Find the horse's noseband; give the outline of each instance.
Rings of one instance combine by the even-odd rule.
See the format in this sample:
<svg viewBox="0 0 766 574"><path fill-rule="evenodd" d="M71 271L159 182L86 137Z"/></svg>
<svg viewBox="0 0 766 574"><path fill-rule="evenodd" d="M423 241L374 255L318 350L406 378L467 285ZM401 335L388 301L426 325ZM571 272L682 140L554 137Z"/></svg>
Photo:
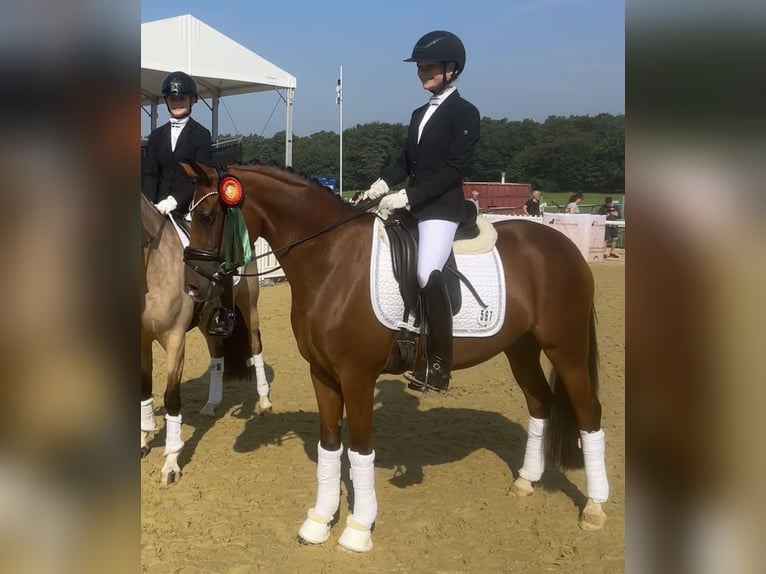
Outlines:
<svg viewBox="0 0 766 574"><path fill-rule="evenodd" d="M235 270L234 268L229 270L225 269L225 260L218 252L210 251L188 247L184 248L184 262L192 268L196 272L206 279L214 283L220 283L225 276L232 274ZM217 270L212 274L199 267L195 262L211 262L220 264Z"/></svg>

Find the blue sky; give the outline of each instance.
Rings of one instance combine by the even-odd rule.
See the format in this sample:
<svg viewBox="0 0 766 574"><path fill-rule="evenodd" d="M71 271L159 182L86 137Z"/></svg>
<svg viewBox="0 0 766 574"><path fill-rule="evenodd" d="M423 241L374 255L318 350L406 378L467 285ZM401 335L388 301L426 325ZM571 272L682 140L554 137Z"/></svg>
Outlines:
<svg viewBox="0 0 766 574"><path fill-rule="evenodd" d="M141 23L189 13L297 78L294 112L294 134L305 137L320 131L339 131L339 116L334 94L340 68L343 64L343 129L370 122L407 123L412 110L426 101L429 94L421 88L413 63L402 63L419 37L433 29L446 29L459 35L467 48L466 68L457 85L462 95L477 106L483 118L542 121L550 115L592 115L600 113L624 113L624 2L617 0L443 0L436 2L401 1L295 0L288 2L264 2L257 0L141 0ZM268 136L285 129L285 106L274 92L222 98L219 132ZM203 103L195 105L194 117L209 127L211 114ZM142 135L149 132L148 117L142 112ZM168 118L163 108L159 115L160 124Z"/></svg>

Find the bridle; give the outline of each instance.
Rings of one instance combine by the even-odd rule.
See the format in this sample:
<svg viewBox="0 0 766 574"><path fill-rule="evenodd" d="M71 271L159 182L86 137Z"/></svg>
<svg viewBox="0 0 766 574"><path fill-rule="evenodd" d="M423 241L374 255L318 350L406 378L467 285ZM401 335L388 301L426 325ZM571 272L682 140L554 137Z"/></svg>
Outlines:
<svg viewBox="0 0 766 574"><path fill-rule="evenodd" d="M219 284L226 278L230 276L252 277L272 273L275 269L254 273L239 273L235 272L241 264L227 264L226 258L221 255L226 220L230 207L219 199L220 209L224 214L224 221L222 225L218 243L218 247L216 251L188 247L184 248L184 262L188 265L197 273L214 284ZM380 199L360 204L347 216L307 236L252 258L253 261L272 255L276 255L333 230L358 217L371 214L367 211L373 205L378 203ZM217 190L206 193L198 200L193 202L189 210L190 214L209 197L220 194ZM200 268L198 264L211 262L220 264L217 270L211 273ZM221 178L226 172L216 166ZM216 215L217 211L210 215Z"/></svg>

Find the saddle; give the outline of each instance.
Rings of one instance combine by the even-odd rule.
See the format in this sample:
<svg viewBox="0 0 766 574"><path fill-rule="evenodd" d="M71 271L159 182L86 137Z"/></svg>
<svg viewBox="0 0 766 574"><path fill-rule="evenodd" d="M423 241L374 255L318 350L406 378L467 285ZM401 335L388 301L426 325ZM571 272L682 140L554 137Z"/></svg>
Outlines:
<svg viewBox="0 0 766 574"><path fill-rule="evenodd" d="M411 313L415 318L414 325L422 330L423 320L423 311L420 305L420 290L417 278L418 226L417 221L407 209L401 209L393 212L384 223L390 247L393 275L398 284L404 307L402 320L406 321ZM416 358L416 341L414 335L406 329L401 329L397 344L384 372L398 374L411 368ZM475 292L466 278L458 271L453 248L444 268L444 275L453 316L457 315L462 305L462 298L459 280L463 280L471 291ZM469 220L459 225L454 241L476 238L479 234L479 228L477 224L477 210L474 202L466 202L471 204Z"/></svg>
<svg viewBox="0 0 766 574"><path fill-rule="evenodd" d="M384 223L391 251L393 275L398 284L405 307L403 320L406 320L409 314L418 308L419 288L417 277L418 222L407 209L395 210ZM453 248L444 268L444 276L452 309L453 316L457 315L462 305L462 299L459 281L464 278L457 269ZM466 201L471 205L469 220L458 226L454 241L476 238L479 234L477 222L477 211L473 202Z"/></svg>

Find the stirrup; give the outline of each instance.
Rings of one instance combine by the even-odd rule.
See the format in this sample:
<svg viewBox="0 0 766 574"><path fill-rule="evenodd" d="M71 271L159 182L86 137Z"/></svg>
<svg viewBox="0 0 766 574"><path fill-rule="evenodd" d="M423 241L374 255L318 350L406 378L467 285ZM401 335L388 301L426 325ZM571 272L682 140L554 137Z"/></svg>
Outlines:
<svg viewBox="0 0 766 574"><path fill-rule="evenodd" d="M446 392L449 385L449 376L444 376L437 373L427 373L425 368L417 371L405 372L404 377L409 381L408 386L409 389L425 393L430 390L438 392Z"/></svg>

